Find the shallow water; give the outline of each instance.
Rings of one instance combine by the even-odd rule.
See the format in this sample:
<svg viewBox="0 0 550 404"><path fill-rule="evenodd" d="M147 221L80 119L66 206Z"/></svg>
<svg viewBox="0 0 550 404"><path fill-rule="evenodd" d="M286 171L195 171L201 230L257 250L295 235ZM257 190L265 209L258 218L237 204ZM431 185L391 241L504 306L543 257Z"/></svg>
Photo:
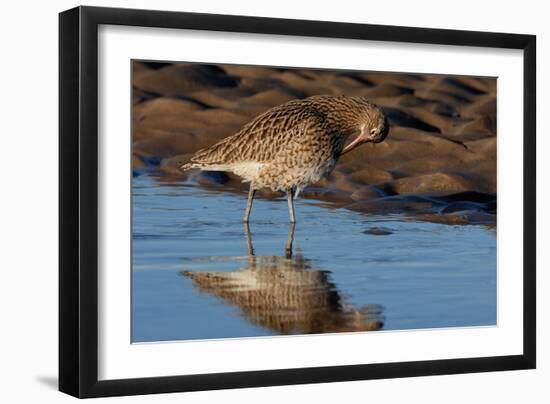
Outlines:
<svg viewBox="0 0 550 404"><path fill-rule="evenodd" d="M134 342L219 338L348 331L386 330L491 325L496 324L496 232L481 226L453 226L414 221L399 215L385 216L367 215L343 209L326 209L318 202L300 199L296 201L297 223L293 232L288 222L287 204L283 197L277 200L256 198L254 205L249 230L241 223L247 195L207 190L191 183L160 183L147 175L133 178L133 259L132 294L132 338Z"/></svg>

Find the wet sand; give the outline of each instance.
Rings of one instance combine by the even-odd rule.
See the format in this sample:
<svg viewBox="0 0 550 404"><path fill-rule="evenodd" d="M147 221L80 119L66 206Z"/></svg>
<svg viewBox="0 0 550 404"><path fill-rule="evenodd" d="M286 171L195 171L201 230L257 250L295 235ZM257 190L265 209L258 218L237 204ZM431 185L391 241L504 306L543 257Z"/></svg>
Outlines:
<svg viewBox="0 0 550 404"><path fill-rule="evenodd" d="M379 214L403 214L419 220L450 224L480 224L494 226L496 222L496 79L454 76L312 70L224 65L173 64L133 62L133 175L152 174L161 182L178 182L189 178L208 188L233 192L245 192L248 186L232 174L194 171L185 174L177 168L194 152L236 132L240 127L265 110L290 100L321 94L363 95L382 107L389 118L391 128L388 138L379 145L367 144L342 157L331 176L305 190L300 197L326 202L326 207L345 208L360 212ZM279 195L264 191L259 197L272 198Z"/></svg>

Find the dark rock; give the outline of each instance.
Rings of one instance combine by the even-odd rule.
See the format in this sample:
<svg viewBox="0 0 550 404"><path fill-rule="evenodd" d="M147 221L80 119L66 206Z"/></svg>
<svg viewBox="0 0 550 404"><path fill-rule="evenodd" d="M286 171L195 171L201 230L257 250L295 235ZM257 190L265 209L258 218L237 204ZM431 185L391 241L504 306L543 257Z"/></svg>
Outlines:
<svg viewBox="0 0 550 404"><path fill-rule="evenodd" d="M362 232L365 234L373 235L378 236L389 235L393 234L393 231L391 229L380 227L372 227Z"/></svg>

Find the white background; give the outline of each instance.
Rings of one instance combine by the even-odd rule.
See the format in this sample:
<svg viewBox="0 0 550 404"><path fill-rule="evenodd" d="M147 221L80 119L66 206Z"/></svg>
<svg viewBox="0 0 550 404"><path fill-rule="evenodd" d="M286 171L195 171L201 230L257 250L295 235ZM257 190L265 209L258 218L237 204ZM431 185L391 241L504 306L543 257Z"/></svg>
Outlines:
<svg viewBox="0 0 550 404"><path fill-rule="evenodd" d="M2 388L0 394L2 402L67 402L72 399L55 391L57 367L57 12L78 4L70 1L59 1L54 4L26 1L3 8L1 86L2 119L0 171L3 185L0 201L2 240L0 299L2 314L0 348ZM87 3L91 5L165 9L385 24L533 33L538 34L538 161L538 207L549 206L549 191L543 187L544 175L550 168L548 158L543 158L550 141L544 135L550 128L542 112L550 109L548 77L541 73L550 71L550 29L542 2L524 1L507 5L502 2L462 1L443 6L440 2L412 1L365 2L340 0L336 3L284 1L265 2L237 0L227 2L203 0L191 3L158 0L154 3L143 1L98 1ZM329 402L401 401L431 403L464 403L466 399L475 402L548 402L550 395L547 386L550 375L550 353L546 341L550 341L550 322L546 312L550 304L549 274L543 270L549 265L548 234L543 228L548 224L548 213L539 209L538 216L538 307L538 370L312 385L108 399L112 402L187 402L191 403L304 401Z"/></svg>

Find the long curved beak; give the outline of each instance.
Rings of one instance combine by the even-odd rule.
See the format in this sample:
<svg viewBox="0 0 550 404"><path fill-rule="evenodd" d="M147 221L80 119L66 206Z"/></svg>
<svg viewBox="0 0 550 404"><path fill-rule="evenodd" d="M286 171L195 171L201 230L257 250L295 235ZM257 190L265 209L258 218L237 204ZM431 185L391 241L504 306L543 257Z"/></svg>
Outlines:
<svg viewBox="0 0 550 404"><path fill-rule="evenodd" d="M365 142L365 141L362 137L362 133L359 133L352 141L345 146L342 152L342 155L347 153L355 148Z"/></svg>

